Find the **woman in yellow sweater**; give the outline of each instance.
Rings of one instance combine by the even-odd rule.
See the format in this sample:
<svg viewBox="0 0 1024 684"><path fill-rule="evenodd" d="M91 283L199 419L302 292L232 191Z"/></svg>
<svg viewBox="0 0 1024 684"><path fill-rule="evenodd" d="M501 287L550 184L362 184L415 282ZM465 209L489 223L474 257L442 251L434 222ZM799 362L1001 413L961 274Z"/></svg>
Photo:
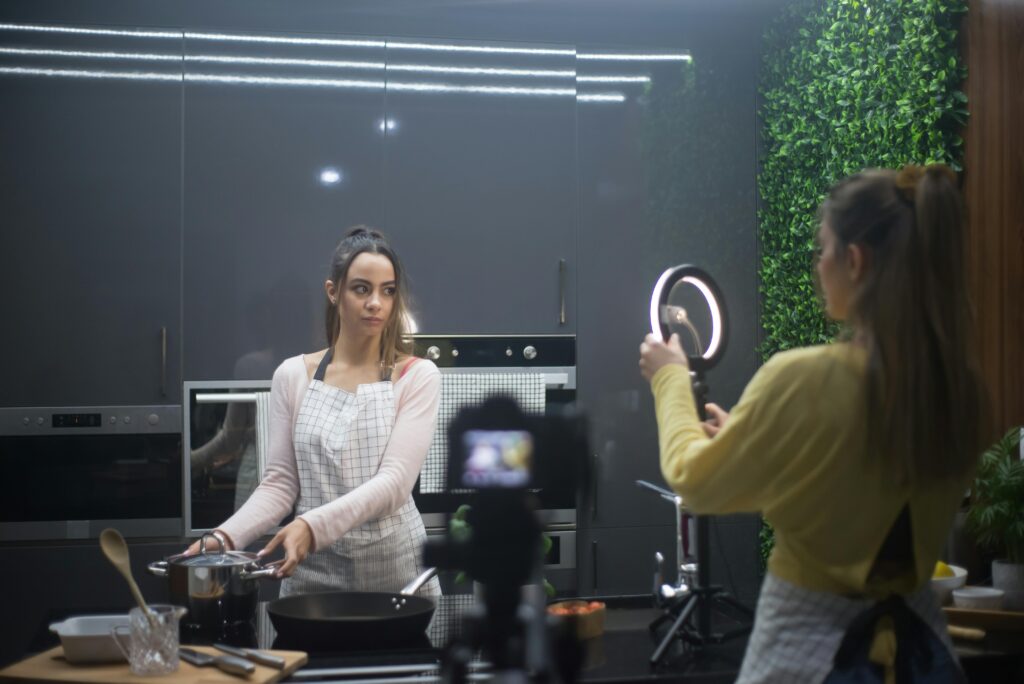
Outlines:
<svg viewBox="0 0 1024 684"><path fill-rule="evenodd" d="M934 648L930 667L948 669L937 681L956 681L961 677L945 627L945 619L927 584L988 433L982 383L971 341L971 320L964 274L963 212L954 173L945 165L861 172L834 185L821 207L816 272L827 315L846 324L848 341L779 353L758 370L730 415L709 403L707 424L698 421L686 359L675 337L666 344L650 335L641 346L641 370L654 392L663 476L694 513L761 512L775 529L775 540L739 682L834 682L856 665L836 656L842 642L845 655L858 650L856 630L870 662L860 664L891 682L909 663L896 655L898 641L923 636Z"/></svg>

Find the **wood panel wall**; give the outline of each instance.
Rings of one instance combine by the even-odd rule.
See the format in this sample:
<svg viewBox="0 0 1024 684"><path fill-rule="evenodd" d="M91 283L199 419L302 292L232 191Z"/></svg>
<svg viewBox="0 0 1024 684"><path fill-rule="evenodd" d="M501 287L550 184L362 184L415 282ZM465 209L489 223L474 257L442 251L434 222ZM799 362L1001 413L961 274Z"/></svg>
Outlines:
<svg viewBox="0 0 1024 684"><path fill-rule="evenodd" d="M968 275L976 305L983 368L992 396L996 421L1001 433L1012 426L1024 424L1024 0L969 0L965 48L969 73L966 88L970 114L965 137L964 189L969 221Z"/></svg>

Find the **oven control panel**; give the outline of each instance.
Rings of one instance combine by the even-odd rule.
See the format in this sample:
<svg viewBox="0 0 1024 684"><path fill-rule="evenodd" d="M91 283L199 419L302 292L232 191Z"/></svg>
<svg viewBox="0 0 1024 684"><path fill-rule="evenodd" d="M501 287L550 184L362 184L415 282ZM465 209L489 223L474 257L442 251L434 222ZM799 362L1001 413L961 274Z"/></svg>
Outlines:
<svg viewBox="0 0 1024 684"><path fill-rule="evenodd" d="M149 434L176 433L181 431L181 406L120 406L52 408L48 407L0 408L0 435L87 434Z"/></svg>
<svg viewBox="0 0 1024 684"><path fill-rule="evenodd" d="M575 335L517 335L501 336L414 335L414 354L432 360L439 368L550 367L571 367L576 365Z"/></svg>

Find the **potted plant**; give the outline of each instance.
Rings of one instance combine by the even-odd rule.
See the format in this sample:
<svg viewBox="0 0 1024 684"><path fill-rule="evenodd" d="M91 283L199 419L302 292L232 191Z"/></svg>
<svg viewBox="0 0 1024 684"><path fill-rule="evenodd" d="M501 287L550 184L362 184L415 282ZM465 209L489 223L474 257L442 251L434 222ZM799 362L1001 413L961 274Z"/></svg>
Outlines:
<svg viewBox="0 0 1024 684"><path fill-rule="evenodd" d="M984 453L972 488L967 520L969 530L974 534L980 546L996 553L997 557L992 563L993 586L1003 590L1005 595L1004 609L1024 612L1024 464L1019 451L1021 427L1014 427Z"/></svg>

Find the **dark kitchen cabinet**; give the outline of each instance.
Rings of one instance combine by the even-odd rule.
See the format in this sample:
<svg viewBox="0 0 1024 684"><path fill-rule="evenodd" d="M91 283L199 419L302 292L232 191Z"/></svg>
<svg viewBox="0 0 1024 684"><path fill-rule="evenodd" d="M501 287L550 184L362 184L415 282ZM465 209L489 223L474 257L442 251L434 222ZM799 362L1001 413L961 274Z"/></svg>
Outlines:
<svg viewBox="0 0 1024 684"><path fill-rule="evenodd" d="M579 573L579 594L586 595L644 594L652 592L656 550L662 552L667 560L667 565L671 568L675 556L674 527L646 527L594 528L579 535L578 554L587 561Z"/></svg>
<svg viewBox="0 0 1024 684"><path fill-rule="evenodd" d="M49 625L73 616L104 614L124 614L135 605L127 584L118 572L103 555L98 544L93 541L88 543L44 546L0 546L0 581L6 589L3 614L5 618L0 624L0 668L29 654L42 651L59 644L59 637L49 631ZM148 564L180 552L188 544L187 540L166 539L159 542L132 542L130 550L132 572L144 597L151 603L167 603L169 595L167 580L153 576L145 569Z"/></svg>
<svg viewBox="0 0 1024 684"><path fill-rule="evenodd" d="M580 289L578 343L578 394L591 419L591 447L594 455L592 508L588 523L595 527L623 527L673 523L672 508L655 495L635 487L638 478L663 485L658 459L658 440L650 388L640 375L637 364L639 343L650 329L649 304L651 289L662 269L685 258L674 249L656 249L652 241L659 238L650 222L647 175L643 172L652 150L644 145L652 114L633 86L626 103L616 104L582 101L578 104L580 204L581 231L587 238L580 241L578 284ZM674 79L676 74L654 71L648 63L640 68L619 65L617 70L604 65L602 70ZM582 60L577 64L581 77L603 72L591 62ZM586 94L596 87L583 82L580 92Z"/></svg>
<svg viewBox="0 0 1024 684"><path fill-rule="evenodd" d="M138 39L123 36L83 35L6 30L0 38L7 51L0 59L0 192L0 284L4 293L0 307L5 332L0 337L4 381L0 387L0 406L71 406L179 403L181 331L179 314L181 187L181 37L172 32L147 41L146 55L139 55ZM98 57L93 53L121 53L121 57Z"/></svg>
<svg viewBox="0 0 1024 684"><path fill-rule="evenodd" d="M674 585L677 580L676 529L674 525L591 529L580 532L577 546L581 564L578 589L581 595L645 594L653 592L656 551L664 556L663 580ZM749 607L754 608L758 597L761 579L757 548L757 539L760 522L756 515L729 515L711 519L709 528L711 584L720 587Z"/></svg>
<svg viewBox="0 0 1024 684"><path fill-rule="evenodd" d="M656 495L634 485L639 478L664 486L659 463L658 438L650 387L638 370L639 345L650 329L650 294L663 270L683 262L698 265L710 273L724 292L732 332L722 362L708 373L709 400L731 407L756 369L757 322L755 156L748 135L754 126L753 83L746 57L718 45L695 51L693 62L625 62L617 64L580 60L577 66L581 78L578 111L580 226L578 285L578 396L590 415L594 479L591 511L581 512L581 524L598 544L596 553L580 546L581 591L595 570L599 589L611 591L625 585L647 589L653 567L653 547L647 532L651 525L674 525L674 508ZM720 529L729 531L712 537L712 557L723 553L731 562L711 565L732 569L741 599L756 595L758 580L756 516L739 516L747 522L721 522ZM605 72L650 79L646 82L611 85L587 79ZM605 103L584 98L614 88L627 95L623 103ZM580 52L602 52L600 48L579 47Z"/></svg>
<svg viewBox="0 0 1024 684"><path fill-rule="evenodd" d="M405 40L389 40L385 166L385 227L392 234L411 275L415 314L420 332L444 334L569 333L576 331L576 163L574 61L572 46L454 42L446 48L418 49Z"/></svg>
<svg viewBox="0 0 1024 684"><path fill-rule="evenodd" d="M360 223L380 227L383 218L384 50L380 41L341 36L277 35L274 42L253 40L248 34L215 35L188 33L185 40L184 139L184 276L185 376L186 380L270 379L277 364L286 357L326 346L323 324L324 286L333 250L349 228Z"/></svg>

